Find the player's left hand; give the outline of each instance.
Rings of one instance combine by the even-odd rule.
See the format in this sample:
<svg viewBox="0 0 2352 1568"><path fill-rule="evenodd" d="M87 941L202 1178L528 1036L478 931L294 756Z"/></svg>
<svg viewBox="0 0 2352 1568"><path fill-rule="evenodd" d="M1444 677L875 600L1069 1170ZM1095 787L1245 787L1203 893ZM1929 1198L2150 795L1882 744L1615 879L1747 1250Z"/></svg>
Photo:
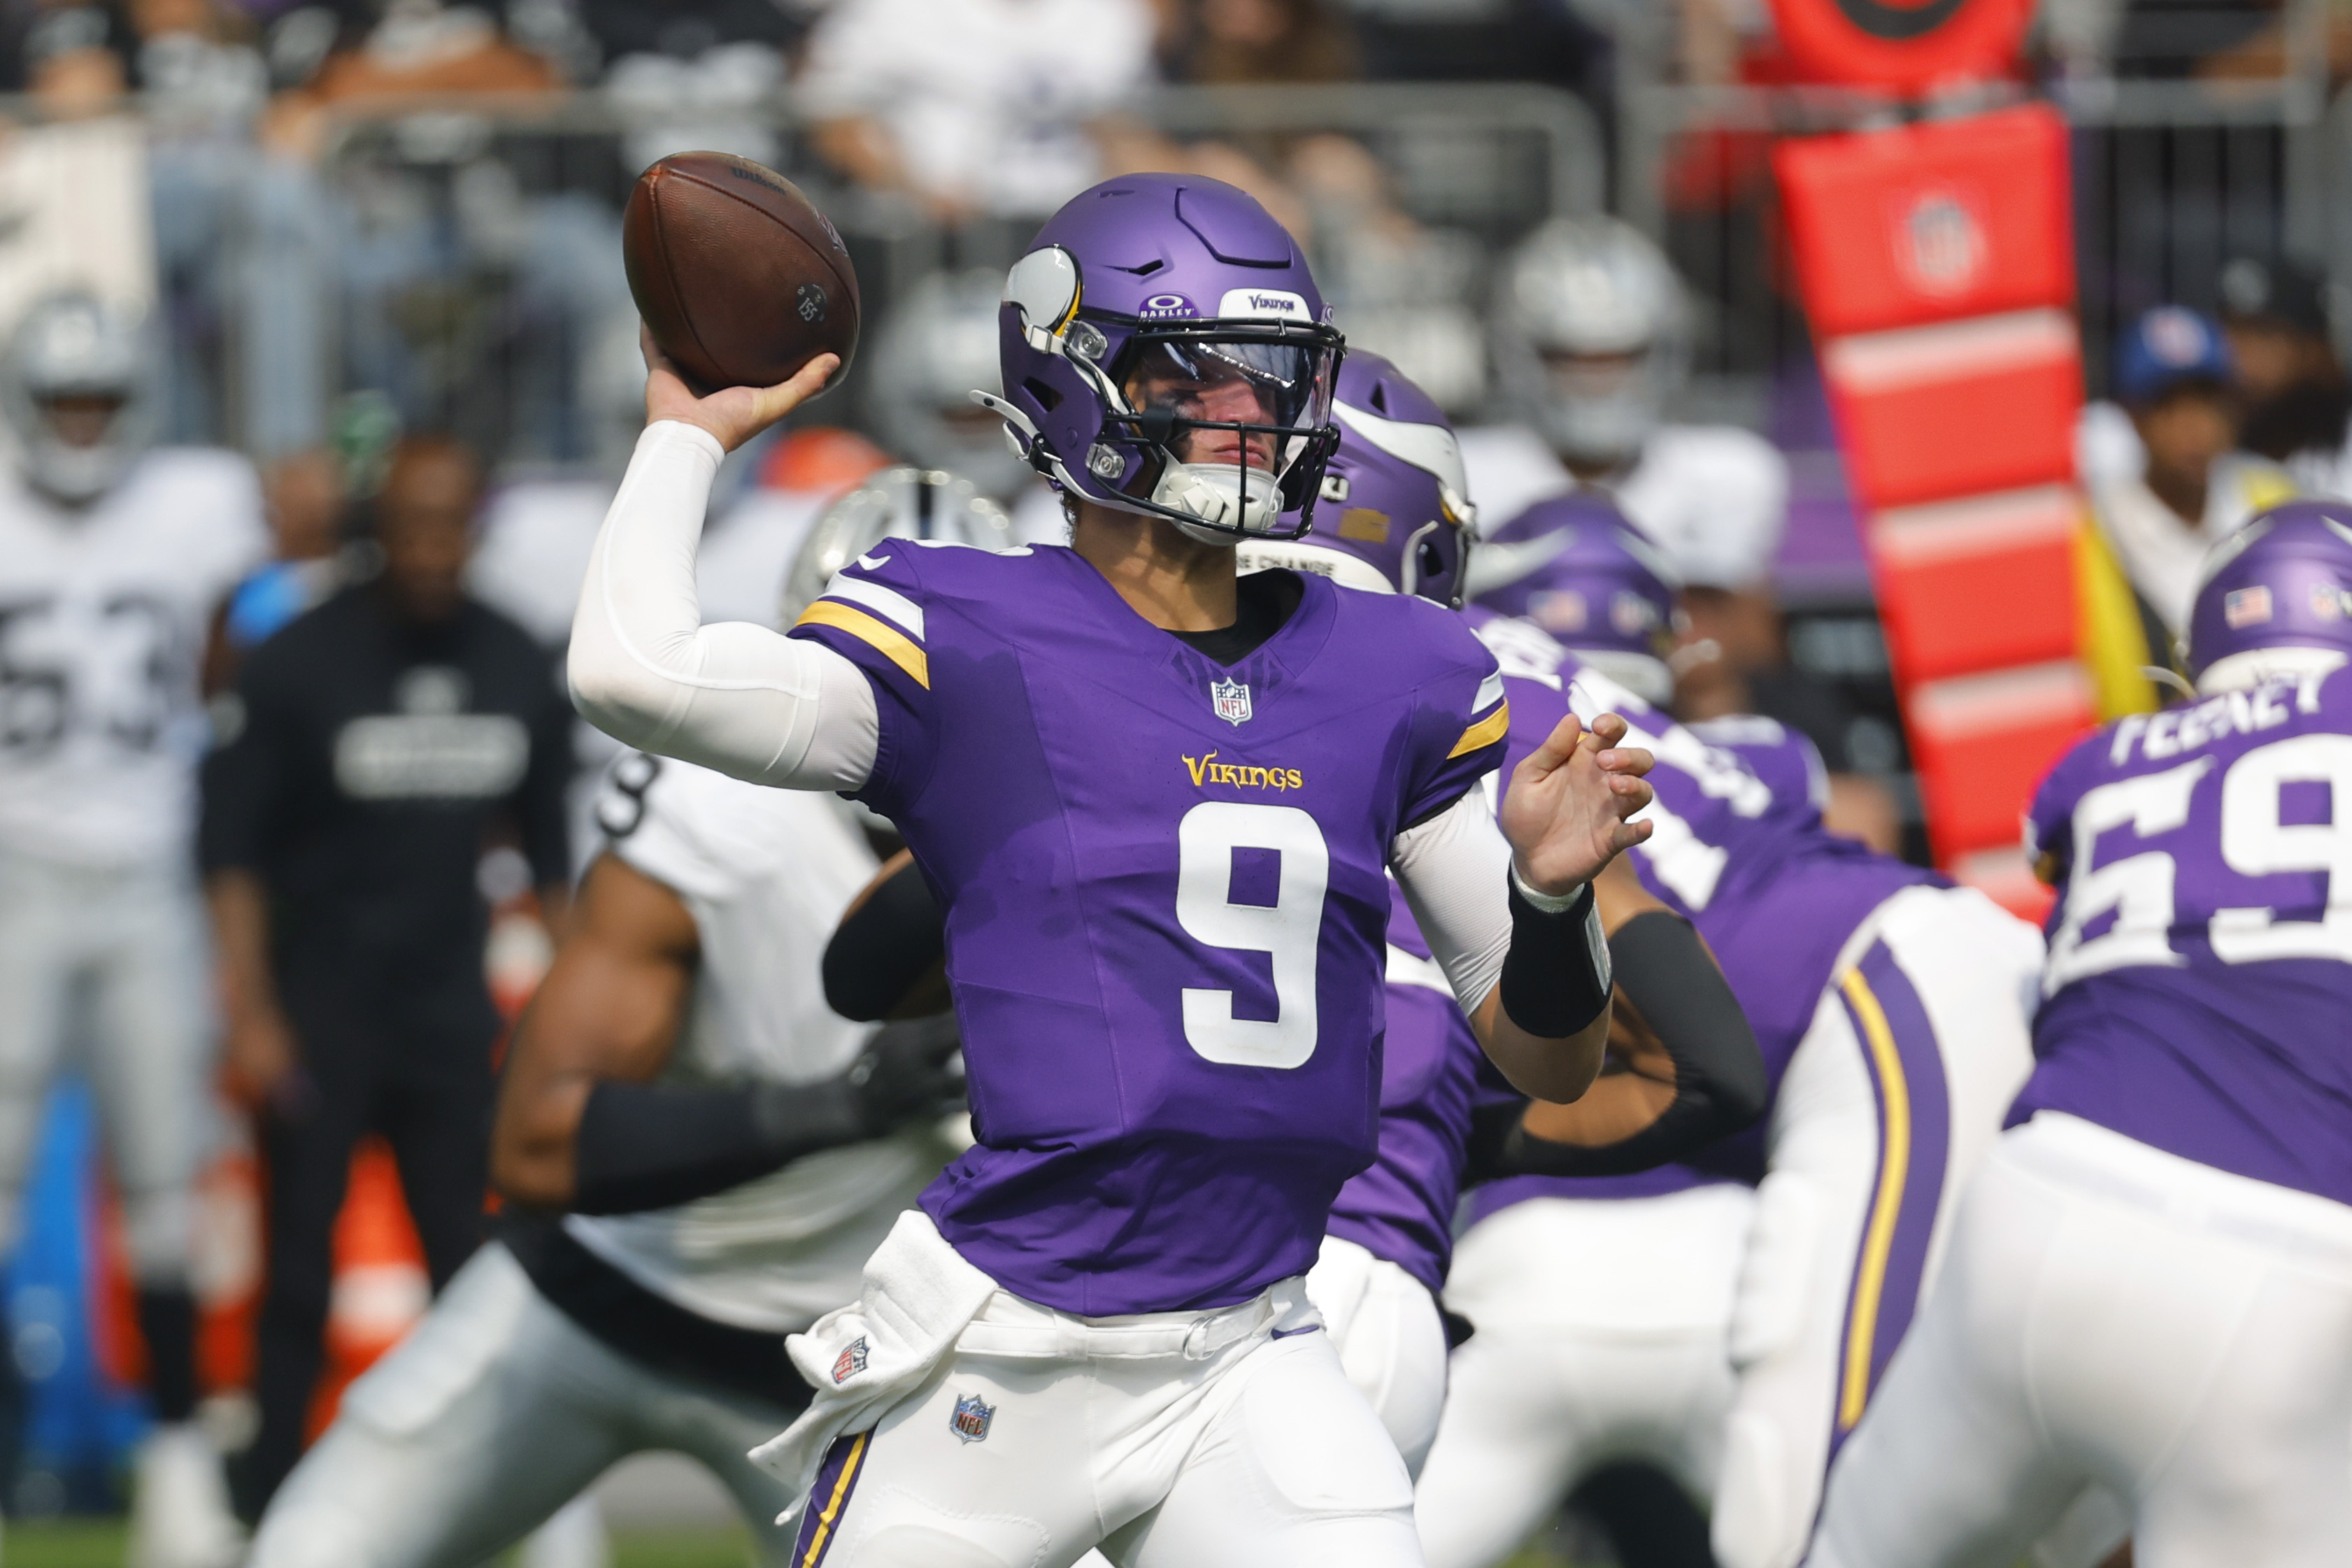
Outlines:
<svg viewBox="0 0 2352 1568"><path fill-rule="evenodd" d="M1647 840L1653 824L1625 821L1650 803L1654 794L1643 779L1655 760L1646 749L1619 745L1628 730L1624 720L1614 714L1600 714L1588 731L1572 713L1562 720L1544 744L1517 765L1503 802L1500 820L1520 879L1528 888L1550 896L1565 896L1597 875L1619 852Z"/></svg>

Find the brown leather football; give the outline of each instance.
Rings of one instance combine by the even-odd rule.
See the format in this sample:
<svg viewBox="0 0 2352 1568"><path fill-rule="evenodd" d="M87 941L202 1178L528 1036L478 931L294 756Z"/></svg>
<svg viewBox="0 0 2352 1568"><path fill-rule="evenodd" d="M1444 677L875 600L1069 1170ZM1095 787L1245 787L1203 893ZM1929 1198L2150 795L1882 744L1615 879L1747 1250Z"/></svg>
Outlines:
<svg viewBox="0 0 2352 1568"><path fill-rule="evenodd" d="M627 279L638 310L663 352L704 393L732 385L769 386L787 380L820 353L835 353L843 362L826 385L838 384L856 347L861 314L857 281L848 255L835 227L792 182L750 160L715 152L689 152L660 159L639 175L624 213L623 243Z"/></svg>

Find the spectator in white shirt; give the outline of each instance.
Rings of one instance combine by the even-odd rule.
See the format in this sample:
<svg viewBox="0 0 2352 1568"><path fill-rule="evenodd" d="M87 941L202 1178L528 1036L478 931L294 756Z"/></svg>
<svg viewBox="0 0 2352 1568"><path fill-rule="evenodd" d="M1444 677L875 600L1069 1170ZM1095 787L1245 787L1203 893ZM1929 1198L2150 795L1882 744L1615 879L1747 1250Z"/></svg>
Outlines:
<svg viewBox="0 0 2352 1568"><path fill-rule="evenodd" d="M826 159L869 188L908 193L946 222L982 214L1006 216L1042 216L1100 176L1100 157L1091 131L1151 79L1157 16L1149 0L837 0L813 31L799 89L803 102L819 120L816 142Z"/></svg>

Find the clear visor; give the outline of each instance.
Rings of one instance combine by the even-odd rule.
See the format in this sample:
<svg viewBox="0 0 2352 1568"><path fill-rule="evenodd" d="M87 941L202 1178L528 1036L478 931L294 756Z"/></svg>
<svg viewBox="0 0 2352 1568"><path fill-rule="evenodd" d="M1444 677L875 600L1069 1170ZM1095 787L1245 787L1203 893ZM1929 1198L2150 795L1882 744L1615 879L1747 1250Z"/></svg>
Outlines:
<svg viewBox="0 0 2352 1568"><path fill-rule="evenodd" d="M1145 336L1130 346L1117 379L1147 438L1169 447L1181 463L1236 466L1279 474L1306 449L1307 443L1329 422L1337 352L1327 343L1247 338Z"/></svg>

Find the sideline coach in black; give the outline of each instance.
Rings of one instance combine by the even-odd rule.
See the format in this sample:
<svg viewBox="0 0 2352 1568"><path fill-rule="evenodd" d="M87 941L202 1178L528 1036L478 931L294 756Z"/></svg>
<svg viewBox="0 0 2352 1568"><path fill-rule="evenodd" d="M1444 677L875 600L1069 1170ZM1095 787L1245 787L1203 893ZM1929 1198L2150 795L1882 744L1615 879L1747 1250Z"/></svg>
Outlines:
<svg viewBox="0 0 2352 1568"><path fill-rule="evenodd" d="M545 652L519 626L463 593L481 476L472 457L454 440L419 437L394 451L376 509L383 568L284 626L245 661L205 773L200 850L219 952L230 1077L257 1105L267 1173L268 1276L258 1328L258 1435L233 1476L238 1512L253 1520L299 1456L329 1312L331 1234L355 1141L373 1130L390 1142L437 1292L477 1245L481 1231L498 1017L483 976L488 910L476 881L487 836L503 826L520 840L551 923L560 921L568 866L564 794L572 763L572 717Z"/></svg>

